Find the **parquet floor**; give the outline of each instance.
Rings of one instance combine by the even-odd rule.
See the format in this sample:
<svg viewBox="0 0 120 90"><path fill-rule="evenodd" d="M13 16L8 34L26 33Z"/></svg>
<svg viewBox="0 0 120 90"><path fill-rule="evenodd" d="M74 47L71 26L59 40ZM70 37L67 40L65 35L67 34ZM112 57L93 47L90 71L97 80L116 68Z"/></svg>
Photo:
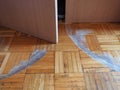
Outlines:
<svg viewBox="0 0 120 90"><path fill-rule="evenodd" d="M0 73L4 74L8 73L10 69L19 64L21 61L28 60L29 56L33 50L47 48L48 50L47 54L39 61L30 67L15 75L3 80L0 80L0 90L120 90L120 72L116 72L111 70L107 67L92 59L83 52L82 50L78 49L68 36L65 29L66 29L64 24L59 24L59 42L57 45L49 43L49 42L42 40L39 39L26 34L21 33L11 29L1 27L0 30ZM92 34L86 35L87 43L88 47L94 52L99 53L105 51L112 54L114 56L120 56L120 24L116 23L101 23L97 24L93 23L83 23L81 24L73 24L72 23L71 28L75 30L79 29L83 29L84 30L89 29L93 30ZM115 61L118 62L118 60Z"/></svg>

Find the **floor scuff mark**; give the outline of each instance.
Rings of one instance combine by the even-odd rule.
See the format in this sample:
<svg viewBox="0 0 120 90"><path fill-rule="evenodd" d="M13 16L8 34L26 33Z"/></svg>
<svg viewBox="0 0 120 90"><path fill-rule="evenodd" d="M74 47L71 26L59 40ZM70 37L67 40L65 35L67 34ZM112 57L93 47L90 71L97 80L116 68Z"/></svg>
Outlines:
<svg viewBox="0 0 120 90"><path fill-rule="evenodd" d="M83 51L89 56L93 59L96 60L101 63L113 70L116 71L120 71L120 61L120 57L113 57L112 55L105 52L104 52L101 54L97 54L93 52L88 48L86 44L86 40L85 35L89 34L93 31L89 30L77 30L73 35L73 32L70 26L67 26L66 30L67 28L67 32L69 36L72 40L77 46L77 47ZM117 58L119 62L118 64L116 64L114 59Z"/></svg>
<svg viewBox="0 0 120 90"><path fill-rule="evenodd" d="M19 64L19 65L14 67L14 68L10 70L8 74L6 74L0 75L0 80L6 78L7 78L17 73L18 73L23 70L27 68L38 61L46 54L46 50L45 49L43 50L37 50L32 53L28 61L24 61Z"/></svg>

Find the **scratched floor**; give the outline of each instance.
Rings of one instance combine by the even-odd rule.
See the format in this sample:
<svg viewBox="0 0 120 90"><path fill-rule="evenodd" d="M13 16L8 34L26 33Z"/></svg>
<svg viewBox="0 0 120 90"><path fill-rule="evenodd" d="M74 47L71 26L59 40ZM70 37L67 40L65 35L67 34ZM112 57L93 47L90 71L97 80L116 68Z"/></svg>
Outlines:
<svg viewBox="0 0 120 90"><path fill-rule="evenodd" d="M49 42L42 40L39 39L26 34L21 33L11 29L0 27L0 73L5 74L9 72L14 66L18 65L21 61L26 60L28 60L29 56L31 52L37 49L40 49L47 48L48 50L47 54L39 61L30 67L15 75L9 78L2 80L0 80L0 90L120 90L120 72L115 72L111 70L107 67L101 64L94 60L93 60L88 56L81 50L77 48L70 38L68 36L65 29L65 25L63 24L59 24L59 42L57 45L49 43ZM83 29L89 29L93 30L92 34L90 34L86 35L87 43L88 47L93 51L97 53L101 53L101 52L105 51L111 54L115 57L116 56L120 56L120 24L116 23L103 23L95 24L85 23L83 24L74 24L70 25L73 30Z"/></svg>

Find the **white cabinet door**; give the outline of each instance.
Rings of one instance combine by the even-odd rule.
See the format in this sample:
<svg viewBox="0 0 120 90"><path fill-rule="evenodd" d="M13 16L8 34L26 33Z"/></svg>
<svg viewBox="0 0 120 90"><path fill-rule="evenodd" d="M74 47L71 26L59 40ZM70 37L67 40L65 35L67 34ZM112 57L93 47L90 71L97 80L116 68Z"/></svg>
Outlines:
<svg viewBox="0 0 120 90"><path fill-rule="evenodd" d="M120 0L66 0L66 23L82 22L120 22Z"/></svg>
<svg viewBox="0 0 120 90"><path fill-rule="evenodd" d="M58 31L57 14L57 0L0 0L0 25L6 26L16 30L30 34L40 38L43 39L47 40L51 42L56 43L58 42Z"/></svg>

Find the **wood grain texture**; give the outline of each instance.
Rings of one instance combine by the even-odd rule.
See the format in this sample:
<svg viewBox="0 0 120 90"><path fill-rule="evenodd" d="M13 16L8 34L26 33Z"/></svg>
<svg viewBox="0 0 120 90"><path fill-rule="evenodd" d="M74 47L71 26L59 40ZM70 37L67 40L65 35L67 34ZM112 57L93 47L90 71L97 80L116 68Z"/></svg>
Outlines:
<svg viewBox="0 0 120 90"><path fill-rule="evenodd" d="M104 65L95 60L94 60L90 58L82 58L81 61L83 68L84 72L107 72L112 71Z"/></svg>
<svg viewBox="0 0 120 90"><path fill-rule="evenodd" d="M0 55L0 68L4 60L5 55Z"/></svg>
<svg viewBox="0 0 120 90"><path fill-rule="evenodd" d="M87 90L105 90L103 89L108 90L119 90L117 87L116 82L112 76L111 73L85 73L85 78L87 86Z"/></svg>
<svg viewBox="0 0 120 90"><path fill-rule="evenodd" d="M38 40L37 42L36 49L45 49L49 51L55 51L56 49L56 47L57 45L44 40Z"/></svg>
<svg viewBox="0 0 120 90"><path fill-rule="evenodd" d="M3 90L23 90L24 81L25 75L26 74L17 74L15 75L14 75L6 79L2 80L0 80L0 87L1 85L0 89Z"/></svg>
<svg viewBox="0 0 120 90"><path fill-rule="evenodd" d="M55 90L72 90L70 89L75 90L86 90L84 77L82 76L84 76L83 73L77 73L73 74L56 74L55 79Z"/></svg>
<svg viewBox="0 0 120 90"><path fill-rule="evenodd" d="M91 0L93 1L85 0L66 0L66 23L81 22L120 22L120 16L119 9L120 1L118 0ZM109 1L109 5L108 3Z"/></svg>
<svg viewBox="0 0 120 90"><path fill-rule="evenodd" d="M49 0L34 0L36 1L30 0L23 0L19 1L13 0L1 0L0 3L0 25L6 26L22 32L29 33L27 34L33 35L40 38L50 41L55 43L58 42L58 38L57 15L56 11L57 9L57 0L51 0L49 3Z"/></svg>
<svg viewBox="0 0 120 90"><path fill-rule="evenodd" d="M54 59L55 55L55 52L54 52L50 51L52 52L47 52L47 53L43 58L33 65L28 68L26 73L31 74L31 73L34 74L34 73L36 74L45 73L49 73L47 74L52 73L56 72L55 71L55 65L54 67L55 61L55 57Z"/></svg>
<svg viewBox="0 0 120 90"><path fill-rule="evenodd" d="M30 53L29 52L25 53L27 52L17 52L19 53L13 52L15 53L10 53L9 58L7 56L8 59L6 63L7 63L5 68L2 74L6 74L14 67L18 65L23 61L27 61L29 58ZM22 70L24 71L19 72L23 74L24 73L26 73L26 70Z"/></svg>
<svg viewBox="0 0 120 90"><path fill-rule="evenodd" d="M5 52L3 51L8 51L13 39L12 37L0 37L0 51Z"/></svg>
<svg viewBox="0 0 120 90"><path fill-rule="evenodd" d="M54 90L54 75L52 74L48 75L42 74L38 75L40 74L29 74L28 76L27 74L25 81L23 90Z"/></svg>
<svg viewBox="0 0 120 90"><path fill-rule="evenodd" d="M16 31L5 27L3 27L1 25L0 30L0 37L14 37L14 36L16 33Z"/></svg>
<svg viewBox="0 0 120 90"><path fill-rule="evenodd" d="M91 59L88 55L78 48L72 41L67 34L64 24L59 24L59 43L55 45L56 44L51 44L50 42L42 40L26 34L12 30L12 29L1 28L0 31L0 36L1 34L0 40L2 41L9 42L9 39L11 40L11 43L7 44L6 42L5 47L1 41L0 43L1 47L0 52L0 62L2 65L4 60L4 62L6 56L8 59L7 58L6 66L1 68L2 70L3 68L3 73L8 73L11 69L12 68L17 65L21 63L20 62L24 60L28 60L29 56L34 50L39 49L47 48L48 51L46 55L40 60L36 63L24 70L19 73L12 76L6 79L2 80L0 80L0 90L119 90L120 86L120 73L118 72L113 71L107 67L100 63L95 60ZM84 30L85 31L89 29L93 31L92 32L86 36L87 42L86 40L88 47L92 49L90 50L97 54L102 54L102 52L105 52L110 54L114 57L115 57L114 61L117 65L119 62L117 61L119 61L117 57L120 57L120 52L119 48L115 47L115 45L120 45L120 24L116 23L80 23L78 24L72 24L70 25L74 31L80 30ZM109 46L109 45L112 47L102 47L102 45ZM9 57L8 58L7 56L7 53L10 53ZM6 37L8 40L5 40ZM6 50L6 46L8 47Z"/></svg>
<svg viewBox="0 0 120 90"><path fill-rule="evenodd" d="M112 74L114 81L115 79L116 84L118 87L119 89L120 85L120 72L113 72Z"/></svg>
<svg viewBox="0 0 120 90"><path fill-rule="evenodd" d="M62 52L56 52L55 55L55 73L64 73L64 67L63 54Z"/></svg>
<svg viewBox="0 0 120 90"><path fill-rule="evenodd" d="M90 50L101 50L100 46L99 45L98 41L95 35L86 35L86 38L88 46Z"/></svg>
<svg viewBox="0 0 120 90"><path fill-rule="evenodd" d="M10 54L11 53L0 53L0 74L2 74L5 68L9 58Z"/></svg>
<svg viewBox="0 0 120 90"><path fill-rule="evenodd" d="M35 50L37 41L37 38L31 36L31 37L26 35L26 34L21 35L23 34L16 36L18 35L16 35L11 44L11 48L10 46L9 51L15 52L16 51L28 51L29 52Z"/></svg>
<svg viewBox="0 0 120 90"><path fill-rule="evenodd" d="M79 52L56 52L55 57L55 73L75 73L82 72L82 63L81 65L80 59Z"/></svg>
<svg viewBox="0 0 120 90"><path fill-rule="evenodd" d="M72 41L69 37L67 33L64 25L59 25L59 37L58 42L59 42L56 47L56 51L79 51L79 50L73 42L72 44Z"/></svg>

